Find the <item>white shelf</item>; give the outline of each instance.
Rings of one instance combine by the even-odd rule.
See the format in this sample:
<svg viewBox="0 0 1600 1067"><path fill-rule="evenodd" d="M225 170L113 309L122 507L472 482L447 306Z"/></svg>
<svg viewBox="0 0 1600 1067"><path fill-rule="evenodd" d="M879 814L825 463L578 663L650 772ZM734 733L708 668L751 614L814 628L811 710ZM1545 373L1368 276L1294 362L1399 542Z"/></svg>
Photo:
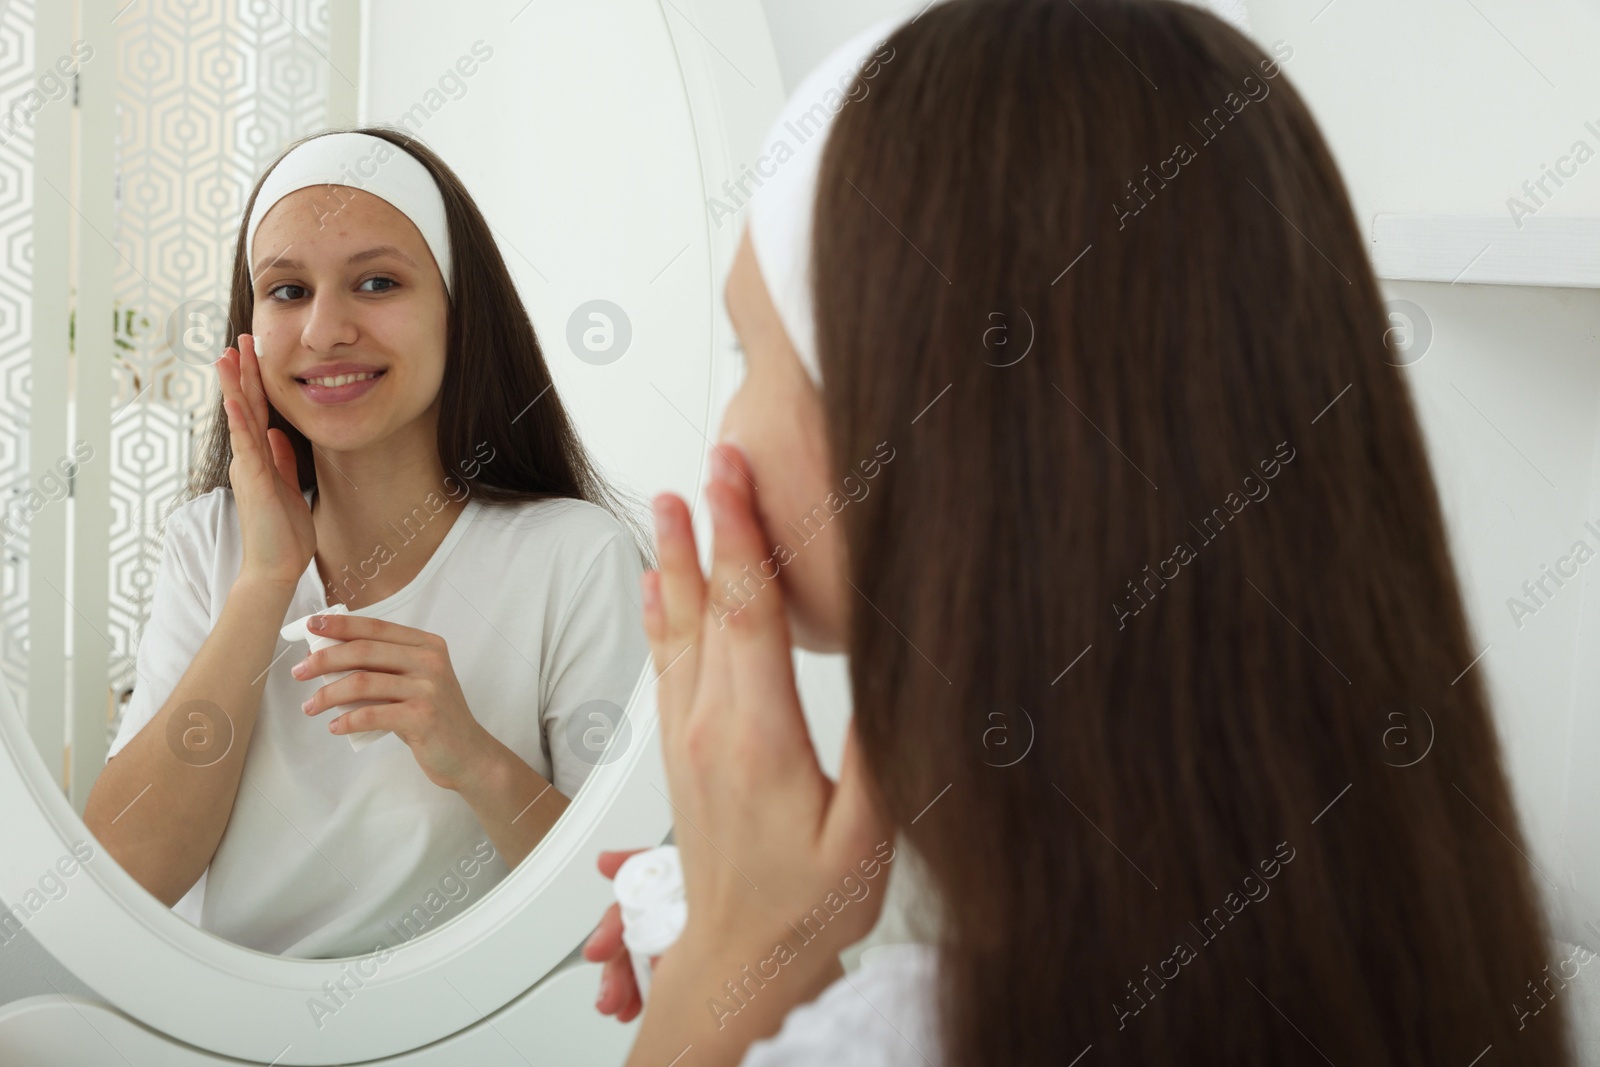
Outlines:
<svg viewBox="0 0 1600 1067"><path fill-rule="evenodd" d="M1509 215L1456 217L1397 214L1377 214L1372 227L1372 261L1377 274L1381 279L1481 284L1600 288L1600 217L1559 217L1540 215L1514 220Z"/></svg>

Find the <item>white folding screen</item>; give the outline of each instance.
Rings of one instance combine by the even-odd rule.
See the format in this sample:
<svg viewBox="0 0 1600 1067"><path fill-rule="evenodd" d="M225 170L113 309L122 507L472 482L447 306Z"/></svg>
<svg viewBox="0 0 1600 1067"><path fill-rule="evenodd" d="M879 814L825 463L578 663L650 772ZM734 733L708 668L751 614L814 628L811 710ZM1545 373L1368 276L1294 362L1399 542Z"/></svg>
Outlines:
<svg viewBox="0 0 1600 1067"><path fill-rule="evenodd" d="M0 677L16 695L24 710L27 682L29 517L27 495L30 483L29 404L33 307L29 259L33 233L33 127L28 107L34 87L34 12L29 0L0 5L0 469L5 475L3 510L0 514L0 622L5 638L0 644Z"/></svg>
<svg viewBox="0 0 1600 1067"><path fill-rule="evenodd" d="M70 479L75 472L65 425L68 390L70 283L73 179L70 152L75 76L82 52L72 52L72 11L69 5L16 0L0 7L0 264L0 464L5 476L4 513L0 517L0 673L25 712L31 704L30 733L59 780L64 778L65 643L69 593L65 586Z"/></svg>
<svg viewBox="0 0 1600 1067"><path fill-rule="evenodd" d="M126 701L138 681L134 658L159 566L164 518L184 498L218 391L211 363L227 342L228 284L239 218L255 177L288 143L310 132L355 121L357 0L79 0L76 4L0 4L0 104L36 88L59 54L67 57L71 83L62 103L52 101L0 149L0 236L0 452L11 480L7 514L27 519L5 544L0 609L5 628L0 670L23 702L31 734L80 812ZM56 500L52 479L70 480L70 498ZM16 170L34 181L11 181Z"/></svg>

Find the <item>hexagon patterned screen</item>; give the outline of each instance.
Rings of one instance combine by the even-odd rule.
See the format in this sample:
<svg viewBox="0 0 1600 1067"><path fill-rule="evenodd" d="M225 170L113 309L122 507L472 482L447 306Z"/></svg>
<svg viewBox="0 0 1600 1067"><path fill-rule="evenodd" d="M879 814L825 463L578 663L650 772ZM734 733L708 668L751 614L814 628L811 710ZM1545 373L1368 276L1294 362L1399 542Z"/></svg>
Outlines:
<svg viewBox="0 0 1600 1067"><path fill-rule="evenodd" d="M133 659L159 564L163 519L182 501L218 390L211 364L226 344L228 287L237 228L256 175L292 140L327 126L329 65L327 0L145 0L125 7L117 17L116 245L120 253L115 276L115 387L111 430L110 675L115 713L107 731L112 736L135 679ZM0 276L0 287L12 284L9 265Z"/></svg>
<svg viewBox="0 0 1600 1067"><path fill-rule="evenodd" d="M5 632L0 644L0 676L24 708L27 685L28 524L11 520L29 486L29 408L32 324L31 320L32 174L33 150L32 125L26 121L26 97L36 89L32 0L14 0L0 5L0 133L0 471L4 471L4 522L0 524L0 622Z"/></svg>

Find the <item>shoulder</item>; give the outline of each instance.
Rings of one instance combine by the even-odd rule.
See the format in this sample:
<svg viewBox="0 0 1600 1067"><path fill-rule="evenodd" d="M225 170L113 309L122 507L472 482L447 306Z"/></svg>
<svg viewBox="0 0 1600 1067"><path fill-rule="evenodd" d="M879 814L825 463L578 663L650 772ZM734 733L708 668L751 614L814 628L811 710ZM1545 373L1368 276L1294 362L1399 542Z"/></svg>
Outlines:
<svg viewBox="0 0 1600 1067"><path fill-rule="evenodd" d="M194 602L204 607L216 602L216 590L225 590L237 573L242 555L242 544L232 491L223 486L185 500L181 498L168 510L161 522L162 569L170 568L175 581L166 587L158 580L155 596L177 595L186 587L193 595Z"/></svg>
<svg viewBox="0 0 1600 1067"><path fill-rule="evenodd" d="M167 514L163 526L163 538L169 543L177 545L187 544L201 550L208 550L227 540L237 540L238 524L233 493L226 487L218 487L180 503Z"/></svg>
<svg viewBox="0 0 1600 1067"><path fill-rule="evenodd" d="M777 1067L877 1065L939 1065L942 1061L939 1050L936 1006L938 962L937 948L922 944L901 944L873 949L860 968L834 981L813 1001L790 1010L776 1036L752 1043L740 1067Z"/></svg>
<svg viewBox="0 0 1600 1067"><path fill-rule="evenodd" d="M480 537L505 540L518 550L561 565L588 564L606 552L628 551L638 554L633 531L606 508L582 499L560 498L506 503L484 502L473 525Z"/></svg>

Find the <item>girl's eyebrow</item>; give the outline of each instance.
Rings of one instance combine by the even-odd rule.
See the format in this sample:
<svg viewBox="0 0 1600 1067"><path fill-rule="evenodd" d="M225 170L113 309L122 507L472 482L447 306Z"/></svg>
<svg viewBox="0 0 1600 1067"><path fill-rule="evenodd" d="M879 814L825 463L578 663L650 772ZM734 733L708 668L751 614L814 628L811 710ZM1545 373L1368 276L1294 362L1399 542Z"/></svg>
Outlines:
<svg viewBox="0 0 1600 1067"><path fill-rule="evenodd" d="M415 261L395 246L387 244L373 247L353 254L344 261L347 265L372 259L387 255L393 255L412 266L416 266ZM264 259L258 263L255 272L257 278L271 268L296 269L303 269L304 264L296 260L281 256L270 259Z"/></svg>

